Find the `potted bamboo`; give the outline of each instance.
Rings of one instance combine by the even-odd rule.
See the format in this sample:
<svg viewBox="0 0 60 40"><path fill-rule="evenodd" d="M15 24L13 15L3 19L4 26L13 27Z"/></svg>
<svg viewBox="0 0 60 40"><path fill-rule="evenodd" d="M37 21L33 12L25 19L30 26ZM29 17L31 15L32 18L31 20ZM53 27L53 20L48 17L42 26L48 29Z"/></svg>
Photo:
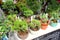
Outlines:
<svg viewBox="0 0 60 40"><path fill-rule="evenodd" d="M24 20L17 19L14 23L14 30L16 30L18 35L21 39L26 39L28 36L28 25L26 21Z"/></svg>
<svg viewBox="0 0 60 40"><path fill-rule="evenodd" d="M30 29L34 31L38 31L40 28L41 24L39 20L33 19L29 24Z"/></svg>
<svg viewBox="0 0 60 40"><path fill-rule="evenodd" d="M46 28L47 28L49 23L48 16L44 13L39 15L41 16L40 17L41 21L40 19L41 23L41 29L46 30Z"/></svg>

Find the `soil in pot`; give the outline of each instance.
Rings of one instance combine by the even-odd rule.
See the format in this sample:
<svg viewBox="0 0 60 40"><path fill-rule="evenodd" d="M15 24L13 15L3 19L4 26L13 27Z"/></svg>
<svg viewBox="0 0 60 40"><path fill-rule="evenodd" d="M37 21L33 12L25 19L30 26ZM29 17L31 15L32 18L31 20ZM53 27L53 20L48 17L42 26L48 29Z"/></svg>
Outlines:
<svg viewBox="0 0 60 40"><path fill-rule="evenodd" d="M38 31L40 29L37 25L35 28L31 28L30 26L30 29L34 31Z"/></svg>
<svg viewBox="0 0 60 40"><path fill-rule="evenodd" d="M18 31L18 37L22 39L26 39L28 36L28 31L22 32L23 31Z"/></svg>
<svg viewBox="0 0 60 40"><path fill-rule="evenodd" d="M41 23L41 29L46 30L48 26L48 23Z"/></svg>

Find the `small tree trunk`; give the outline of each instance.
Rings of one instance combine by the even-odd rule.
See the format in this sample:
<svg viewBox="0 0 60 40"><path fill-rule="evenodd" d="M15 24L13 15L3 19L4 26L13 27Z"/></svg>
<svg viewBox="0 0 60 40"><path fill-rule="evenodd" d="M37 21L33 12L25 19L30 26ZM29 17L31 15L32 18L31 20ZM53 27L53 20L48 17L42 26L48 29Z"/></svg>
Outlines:
<svg viewBox="0 0 60 40"><path fill-rule="evenodd" d="M2 4L2 0L0 0L0 6Z"/></svg>

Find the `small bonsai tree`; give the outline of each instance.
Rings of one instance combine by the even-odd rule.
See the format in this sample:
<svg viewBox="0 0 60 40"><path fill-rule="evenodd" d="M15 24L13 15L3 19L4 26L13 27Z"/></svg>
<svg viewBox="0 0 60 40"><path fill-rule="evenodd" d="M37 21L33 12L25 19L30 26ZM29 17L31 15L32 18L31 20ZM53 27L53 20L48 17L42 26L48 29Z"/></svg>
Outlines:
<svg viewBox="0 0 60 40"><path fill-rule="evenodd" d="M20 11L22 11L24 16L27 17L31 16L32 14L33 16L33 11L29 9L26 5L27 4L21 3L23 2L19 2L17 3L17 7L18 7Z"/></svg>
<svg viewBox="0 0 60 40"><path fill-rule="evenodd" d="M10 12L12 10L14 12L15 12L16 6L12 1L7 1L3 3L2 8L4 11Z"/></svg>
<svg viewBox="0 0 60 40"><path fill-rule="evenodd" d="M32 16L33 15L33 11L31 10L27 10L23 12L25 13L23 15L26 17Z"/></svg>

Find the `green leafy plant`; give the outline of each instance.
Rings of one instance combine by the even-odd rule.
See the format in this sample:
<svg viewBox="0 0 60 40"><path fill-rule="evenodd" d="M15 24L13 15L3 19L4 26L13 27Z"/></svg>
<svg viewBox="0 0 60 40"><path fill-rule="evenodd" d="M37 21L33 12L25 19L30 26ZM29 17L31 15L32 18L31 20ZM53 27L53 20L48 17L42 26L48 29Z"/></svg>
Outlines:
<svg viewBox="0 0 60 40"><path fill-rule="evenodd" d="M30 27L33 28L40 27L41 25L40 21L35 19L33 19L29 24Z"/></svg>
<svg viewBox="0 0 60 40"><path fill-rule="evenodd" d="M15 5L19 8L19 11L23 11L28 10L25 8L27 8L25 3L19 2Z"/></svg>
<svg viewBox="0 0 60 40"><path fill-rule="evenodd" d="M13 15L14 14L18 14L18 11L16 10L17 11L11 10L9 11L8 12L8 13Z"/></svg>
<svg viewBox="0 0 60 40"><path fill-rule="evenodd" d="M37 1L39 0L27 0L27 4L31 10L34 10L32 11L37 12L39 10L41 10L42 5L42 1L41 0Z"/></svg>
<svg viewBox="0 0 60 40"><path fill-rule="evenodd" d="M28 17L32 15L33 15L33 11L29 9L26 5L27 4L21 3L23 2L19 2L18 1L17 6L19 9L20 10L22 11L24 16Z"/></svg>
<svg viewBox="0 0 60 40"><path fill-rule="evenodd" d="M57 11L54 11L50 13L52 19L58 19L59 15Z"/></svg>
<svg viewBox="0 0 60 40"><path fill-rule="evenodd" d="M40 18L42 21L43 22L47 22L48 20L48 16L44 13L42 14L40 14Z"/></svg>
<svg viewBox="0 0 60 40"><path fill-rule="evenodd" d="M25 11L24 12L24 16L28 17L33 15L33 11L31 10L27 10Z"/></svg>
<svg viewBox="0 0 60 40"><path fill-rule="evenodd" d="M14 29L18 31L23 31L24 32L28 30L28 25L26 21L22 20L19 20L19 19L15 21L14 24Z"/></svg>
<svg viewBox="0 0 60 40"><path fill-rule="evenodd" d="M51 0L48 2L47 11L48 12L56 11L59 7L60 9L60 4L56 1L58 0ZM54 3L53 4L53 2L54 2Z"/></svg>
<svg viewBox="0 0 60 40"><path fill-rule="evenodd" d="M17 8L16 7L12 1L7 1L3 3L2 8L9 11L9 10L13 10Z"/></svg>

